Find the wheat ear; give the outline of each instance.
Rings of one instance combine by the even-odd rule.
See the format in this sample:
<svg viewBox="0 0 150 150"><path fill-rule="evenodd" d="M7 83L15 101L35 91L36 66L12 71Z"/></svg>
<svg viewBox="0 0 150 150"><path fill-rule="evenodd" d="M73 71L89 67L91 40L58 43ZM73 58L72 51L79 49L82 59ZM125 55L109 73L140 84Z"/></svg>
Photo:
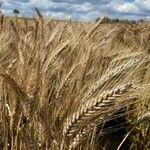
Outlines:
<svg viewBox="0 0 150 150"><path fill-rule="evenodd" d="M63 134L68 136L73 134L78 125L82 122L82 120L88 119L95 115L95 114L101 110L101 108L105 108L109 106L113 103L116 98L121 96L121 94L125 93L132 85L133 84L129 83L110 91L102 93L99 97L95 99L96 98L91 99L84 105L79 108L77 112L76 112L69 118L64 126Z"/></svg>
<svg viewBox="0 0 150 150"><path fill-rule="evenodd" d="M132 88L132 84L130 83L123 85L113 90L101 94L99 98L95 100L94 98L91 103L88 103L88 105L82 106L81 109L76 112L66 125L64 129L64 133L68 135L68 136L73 134L72 133L76 130L74 129L77 128L78 124L84 119L82 118L87 119L92 118L92 116L96 114L98 112L104 107L108 107L115 99L121 96L125 93L129 91L128 90ZM80 142L87 133L87 131L91 131L87 129L86 127L80 131L75 137L69 146L69 150L74 149ZM90 127L91 129L91 126Z"/></svg>

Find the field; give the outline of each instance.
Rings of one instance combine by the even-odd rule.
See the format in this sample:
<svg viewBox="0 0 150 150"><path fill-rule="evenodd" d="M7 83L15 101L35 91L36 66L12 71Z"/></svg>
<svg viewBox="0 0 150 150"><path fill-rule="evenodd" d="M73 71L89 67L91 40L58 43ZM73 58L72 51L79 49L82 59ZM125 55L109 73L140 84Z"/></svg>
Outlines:
<svg viewBox="0 0 150 150"><path fill-rule="evenodd" d="M150 150L150 52L150 22L140 22L132 24L126 23L108 23L101 20L95 23L77 22L73 21L45 20L39 15L39 19L28 19L10 18L1 16L0 21L0 149L3 150L95 150Z"/></svg>

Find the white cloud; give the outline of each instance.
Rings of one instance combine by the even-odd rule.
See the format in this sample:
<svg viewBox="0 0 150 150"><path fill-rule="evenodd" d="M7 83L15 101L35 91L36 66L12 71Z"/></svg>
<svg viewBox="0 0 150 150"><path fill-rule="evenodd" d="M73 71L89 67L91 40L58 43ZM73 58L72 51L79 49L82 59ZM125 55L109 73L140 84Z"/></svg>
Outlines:
<svg viewBox="0 0 150 150"><path fill-rule="evenodd" d="M135 0L134 4L135 2L135 6L136 4L141 10L146 11L148 11L146 10L150 11L150 0Z"/></svg>
<svg viewBox="0 0 150 150"><path fill-rule="evenodd" d="M88 2L87 2L83 4L75 4L71 7L76 11L89 12L93 10L94 8L92 4Z"/></svg>
<svg viewBox="0 0 150 150"><path fill-rule="evenodd" d="M121 13L139 13L140 11L138 7L133 3L127 3L120 5L117 7L116 8L117 11Z"/></svg>
<svg viewBox="0 0 150 150"><path fill-rule="evenodd" d="M106 9L110 11L109 14L114 14L110 16L114 16L122 18L134 19L138 19L142 17L146 17L150 16L150 0L131 0L133 1L129 0L112 0L111 2L107 4L107 5L109 9Z"/></svg>

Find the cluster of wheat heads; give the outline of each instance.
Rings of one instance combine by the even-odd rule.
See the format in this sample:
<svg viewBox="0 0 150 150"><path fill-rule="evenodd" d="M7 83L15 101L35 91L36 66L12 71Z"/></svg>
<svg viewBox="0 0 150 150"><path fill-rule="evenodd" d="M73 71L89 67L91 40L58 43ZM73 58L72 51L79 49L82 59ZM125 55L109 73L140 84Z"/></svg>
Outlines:
<svg viewBox="0 0 150 150"><path fill-rule="evenodd" d="M149 110L150 75L149 50L150 46L149 37L150 25L147 23L130 25L126 24L102 24L101 21L94 23L72 22L73 21L44 20L40 14L38 19L15 19L1 16L0 27L0 149L18 149L22 150L31 149L49 149L54 150L67 149L114 149L111 147L108 148L107 144L114 144L109 138L109 133L119 130L123 127L126 129L130 128L136 119L141 116L144 112ZM148 124L140 124L136 130L136 135L143 133L143 148L148 146L149 131ZM120 117L127 118L125 122L118 122L117 125L112 124L106 126L107 123ZM133 136L132 147L137 147L140 139Z"/></svg>

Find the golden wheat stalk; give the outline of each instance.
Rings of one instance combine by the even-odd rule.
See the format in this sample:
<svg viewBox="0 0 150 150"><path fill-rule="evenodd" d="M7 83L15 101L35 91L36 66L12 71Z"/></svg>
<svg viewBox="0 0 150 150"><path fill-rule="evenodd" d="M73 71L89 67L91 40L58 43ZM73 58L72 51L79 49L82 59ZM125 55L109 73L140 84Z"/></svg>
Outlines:
<svg viewBox="0 0 150 150"><path fill-rule="evenodd" d="M42 19L43 19L43 17L40 11L36 6L35 8L36 12L39 18Z"/></svg>
<svg viewBox="0 0 150 150"><path fill-rule="evenodd" d="M88 34L89 38L95 30L96 31L100 25L101 25L105 17L102 17L92 28L89 32Z"/></svg>
<svg viewBox="0 0 150 150"><path fill-rule="evenodd" d="M71 75L72 75L77 67L77 65L74 65L64 79L57 91L57 93L56 97L61 98L63 93L63 90L66 88L64 88L70 80Z"/></svg>
<svg viewBox="0 0 150 150"><path fill-rule="evenodd" d="M96 91L98 90L96 89L101 89L102 87L108 80L113 79L118 75L122 73L123 73L129 69L130 69L134 66L140 63L141 62L142 64L141 60L142 60L140 56L136 58L133 58L126 63L121 64L120 66L116 67L115 68L111 70L108 68L105 73L100 79L101 80L96 81L93 85L92 84L90 90L88 91L87 92L84 98L86 99L88 97L92 96L92 94Z"/></svg>
<svg viewBox="0 0 150 150"><path fill-rule="evenodd" d="M69 40L68 40L62 44L61 47L59 45L58 47L51 55L50 53L49 59L47 59L43 65L43 69L45 73L47 71L49 66L52 61L56 61L55 60L58 54L62 51L66 49L66 48L69 44Z"/></svg>
<svg viewBox="0 0 150 150"><path fill-rule="evenodd" d="M112 70L118 63L118 65L122 63L124 62L122 61L125 61L129 60L129 61L134 58L140 57L142 54L142 52L134 52L136 53L126 54L118 55L118 57L116 57L111 61L111 65L110 63L108 70L107 68L107 71Z"/></svg>
<svg viewBox="0 0 150 150"><path fill-rule="evenodd" d="M97 98L96 99L94 98L90 100L84 105L79 108L78 111L73 114L67 121L64 126L63 134L69 136L73 134L76 130L76 129L82 121L83 120L87 120L97 113L97 112L101 111L102 108L105 108L111 105L117 97L120 97L123 93L127 92L128 89L131 88L132 84L129 83L117 88L114 90L113 90L106 92L103 93Z"/></svg>
<svg viewBox="0 0 150 150"><path fill-rule="evenodd" d="M17 40L20 40L20 37L19 32L14 23L11 19L10 21L10 25L11 25L15 35L16 35Z"/></svg>
<svg viewBox="0 0 150 150"><path fill-rule="evenodd" d="M29 106L29 102L30 104L31 99L27 93L16 83L14 79L7 74L5 72L5 74L0 72L0 77L4 78L3 79L3 82L8 84L9 85L10 85L13 90L17 95L18 97L17 101L18 105L20 102L22 106L22 110L27 117L28 113L28 112L30 108L28 108Z"/></svg>

